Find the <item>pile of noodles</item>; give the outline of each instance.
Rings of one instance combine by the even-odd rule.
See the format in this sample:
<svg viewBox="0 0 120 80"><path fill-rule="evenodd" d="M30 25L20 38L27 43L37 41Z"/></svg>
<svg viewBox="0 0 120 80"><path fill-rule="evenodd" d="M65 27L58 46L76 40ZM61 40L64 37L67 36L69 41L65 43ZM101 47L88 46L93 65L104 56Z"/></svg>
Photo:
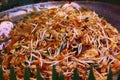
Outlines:
<svg viewBox="0 0 120 80"><path fill-rule="evenodd" d="M3 70L5 79L9 80L10 66L14 66L16 74L18 80L23 80L24 72L24 68L26 67L30 67L31 73L31 80L36 80L36 68L39 68L40 71L42 76L45 80L51 80L52 78L52 66L55 65L58 73L63 73L65 77L65 80L71 80L72 75L73 77L73 72L74 68L77 68L80 76L84 80L86 80L88 76L90 68L91 63L94 67L94 74L96 78L96 80L106 80L109 69L111 67L113 74L117 73L120 69L120 33L103 18L100 18L94 11L80 7L76 7L72 5L68 4L66 4L62 6L57 8L52 8L39 13L34 13L21 20L17 23L12 23L14 24L14 28L10 33L9 38L10 36L11 40L9 43L5 43L9 46L4 47L1 52L1 57L0 57L2 61L0 65L1 65Z"/></svg>

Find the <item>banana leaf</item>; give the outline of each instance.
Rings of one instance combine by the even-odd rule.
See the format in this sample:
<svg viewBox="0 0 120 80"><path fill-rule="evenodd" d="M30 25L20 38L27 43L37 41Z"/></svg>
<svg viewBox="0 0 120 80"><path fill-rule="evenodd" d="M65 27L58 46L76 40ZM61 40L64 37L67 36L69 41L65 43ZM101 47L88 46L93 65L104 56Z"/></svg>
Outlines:
<svg viewBox="0 0 120 80"><path fill-rule="evenodd" d="M57 66L53 65L52 72L52 80L58 80L59 78L58 73L56 71L56 67Z"/></svg>
<svg viewBox="0 0 120 80"><path fill-rule="evenodd" d="M59 80L64 80L64 77L63 73L60 73Z"/></svg>
<svg viewBox="0 0 120 80"><path fill-rule="evenodd" d="M77 67L76 69L75 67L73 76L72 80L82 80L78 73Z"/></svg>
<svg viewBox="0 0 120 80"><path fill-rule="evenodd" d="M10 80L17 80L16 75L14 69L14 67L12 65L10 68Z"/></svg>
<svg viewBox="0 0 120 80"><path fill-rule="evenodd" d="M108 77L107 75L107 80L113 80L112 76L113 78L113 75L111 70L111 66L109 69Z"/></svg>
<svg viewBox="0 0 120 80"><path fill-rule="evenodd" d="M27 66L25 69L24 76L24 80L30 80L29 68Z"/></svg>
<svg viewBox="0 0 120 80"><path fill-rule="evenodd" d="M59 76L56 70L56 68L57 67L53 66L52 73L52 80L65 80L64 77L63 73L60 73ZM15 68L11 66L10 69L10 80L17 80L16 75L14 69ZM28 67L25 68L24 76L24 80L30 80L30 68ZM75 68L73 74L72 80L81 80L83 79L79 76L77 68ZM96 80L94 74L93 70L93 66L90 66L90 70L89 75L87 80ZM40 72L40 71L37 67L37 70L36 74L37 72L36 80L44 80L41 75ZM112 79L113 75L110 67L109 72L107 78L107 80L113 80L113 77ZM0 80L4 80L3 71L2 72L2 68L0 65ZM117 80L120 80L120 71L119 71Z"/></svg>
<svg viewBox="0 0 120 80"><path fill-rule="evenodd" d="M43 80L43 79L40 73L40 71L37 67L37 80Z"/></svg>
<svg viewBox="0 0 120 80"><path fill-rule="evenodd" d="M91 64L90 69L89 75L87 80L96 80L94 75L93 66Z"/></svg>
<svg viewBox="0 0 120 80"><path fill-rule="evenodd" d="M117 80L120 80L120 71L119 71Z"/></svg>
<svg viewBox="0 0 120 80"><path fill-rule="evenodd" d="M0 80L4 80L2 68L0 65Z"/></svg>

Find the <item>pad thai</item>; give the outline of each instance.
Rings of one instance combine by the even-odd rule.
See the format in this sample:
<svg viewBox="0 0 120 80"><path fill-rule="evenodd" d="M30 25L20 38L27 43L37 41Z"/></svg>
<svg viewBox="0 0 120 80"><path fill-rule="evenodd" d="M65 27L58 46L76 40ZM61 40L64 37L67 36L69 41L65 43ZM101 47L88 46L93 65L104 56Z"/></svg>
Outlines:
<svg viewBox="0 0 120 80"><path fill-rule="evenodd" d="M71 80L71 76L73 76L73 72L74 68L77 68L80 76L83 80L86 80L88 76L90 69L90 67L91 63L94 67L93 69L96 80L107 80L107 76L110 66L111 68L113 73L116 74L120 69L120 34L115 27L114 27L109 23L104 19L106 18L101 17L94 11L79 6L79 5L75 3L71 3L69 4L65 4L59 7L55 8L51 8L47 10L37 13L31 13L33 14L27 16L18 22L16 23L9 21L4 21L5 25L4 26L11 26L4 30L10 30L10 33L1 32L0 38L1 40L7 37L8 38L12 38L7 42L1 45L1 52L0 57L1 61L0 64L2 67L4 73L5 80L9 80L10 66L12 66L15 68L15 72L18 80L23 80L24 72L25 67L30 67L32 75L30 76L32 80L36 80L36 69L37 67L40 71L42 76L45 80L51 80L52 78L52 66L55 65L58 73L62 72L65 77L65 80ZM2 21L0 25L3 24ZM0 26L1 29L3 26Z"/></svg>

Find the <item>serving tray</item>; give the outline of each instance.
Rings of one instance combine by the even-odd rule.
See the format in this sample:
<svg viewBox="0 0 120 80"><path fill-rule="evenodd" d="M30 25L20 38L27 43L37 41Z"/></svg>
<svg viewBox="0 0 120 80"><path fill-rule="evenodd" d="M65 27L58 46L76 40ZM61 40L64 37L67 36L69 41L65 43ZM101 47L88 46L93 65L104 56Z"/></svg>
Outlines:
<svg viewBox="0 0 120 80"><path fill-rule="evenodd" d="M105 17L107 21L113 25L113 26L117 28L120 33L120 6L116 5L109 4L100 2L88 1L76 1L76 3L80 4L80 6L91 9L92 10L99 14L101 16ZM37 10L38 11L44 10L48 8L59 6L60 6L60 5L65 3L65 1L55 1L53 2L46 2L34 4L24 6L18 7L11 9L1 12L0 13L0 20L7 19L9 18L10 19L14 21L21 19L21 18L27 14L28 14L33 11Z"/></svg>

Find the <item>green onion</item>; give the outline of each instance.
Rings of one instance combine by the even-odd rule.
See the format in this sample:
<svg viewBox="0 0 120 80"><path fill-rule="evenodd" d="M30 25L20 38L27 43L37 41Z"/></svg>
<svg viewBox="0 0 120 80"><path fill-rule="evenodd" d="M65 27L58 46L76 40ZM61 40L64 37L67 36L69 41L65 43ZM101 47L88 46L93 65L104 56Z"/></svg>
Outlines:
<svg viewBox="0 0 120 80"><path fill-rule="evenodd" d="M82 80L78 73L78 72L77 68L74 69L74 73L72 79L73 80Z"/></svg>
<svg viewBox="0 0 120 80"><path fill-rule="evenodd" d="M28 14L23 18L25 19L29 19L30 17L30 16L34 15L33 11L32 13Z"/></svg>
<svg viewBox="0 0 120 80"><path fill-rule="evenodd" d="M50 53L47 49L46 54L48 54L49 56Z"/></svg>
<svg viewBox="0 0 120 80"><path fill-rule="evenodd" d="M94 66L97 70L99 68L99 64L95 63Z"/></svg>
<svg viewBox="0 0 120 80"><path fill-rule="evenodd" d="M60 52L58 53L61 53L65 47L66 43L66 40L60 47Z"/></svg>
<svg viewBox="0 0 120 80"><path fill-rule="evenodd" d="M79 54L78 53L78 48L79 47L73 49L74 52L75 50L75 55Z"/></svg>
<svg viewBox="0 0 120 80"><path fill-rule="evenodd" d="M14 49L17 51L21 49L21 46L18 46Z"/></svg>
<svg viewBox="0 0 120 80"><path fill-rule="evenodd" d="M60 52L58 53L61 53L64 48L63 44L64 45L63 43L60 47Z"/></svg>
<svg viewBox="0 0 120 80"><path fill-rule="evenodd" d="M29 19L31 17L29 16L25 16L24 19Z"/></svg>

